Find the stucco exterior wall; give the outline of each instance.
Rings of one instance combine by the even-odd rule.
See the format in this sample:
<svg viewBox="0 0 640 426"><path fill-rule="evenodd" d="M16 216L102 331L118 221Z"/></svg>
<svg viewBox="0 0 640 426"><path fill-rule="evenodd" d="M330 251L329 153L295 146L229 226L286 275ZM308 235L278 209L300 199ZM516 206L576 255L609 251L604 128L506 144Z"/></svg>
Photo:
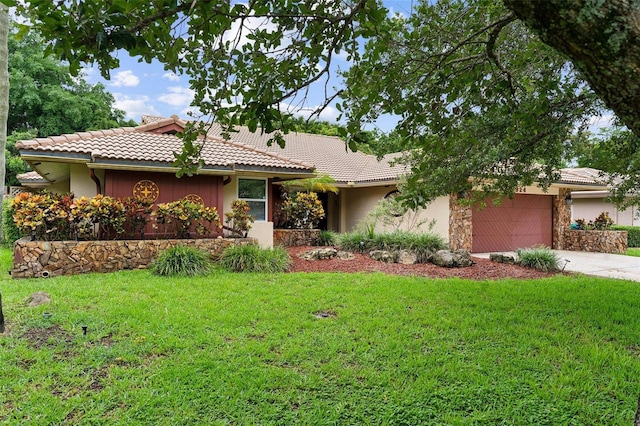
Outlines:
<svg viewBox="0 0 640 426"><path fill-rule="evenodd" d="M375 209L378 202L391 192L397 189L395 186L385 186L383 187L373 187L341 188L340 195L340 205L341 209L340 222L340 232L351 232L357 227L359 223L371 210ZM423 231L429 231L428 225L431 220L435 220L435 224L431 231L441 236L448 242L449 236L449 204L448 197L439 197L426 208L421 210L415 217L406 217L404 222L399 229L406 230L416 230L415 225L420 222L427 221L419 229ZM376 231L384 231L383 227L377 226Z"/></svg>
<svg viewBox="0 0 640 426"><path fill-rule="evenodd" d="M90 171L85 164L70 164L70 168L69 191L73 193L78 198L84 196L89 198L98 194L96 184L90 177ZM95 170L96 175L100 181L103 188L104 188L104 170Z"/></svg>
<svg viewBox="0 0 640 426"><path fill-rule="evenodd" d="M601 198L574 198L572 208L572 220L581 219L588 221L593 220L603 212L607 212L615 224L629 226L640 226L640 217L638 217L638 212L637 207L630 207L625 210L618 210L615 205L605 201Z"/></svg>

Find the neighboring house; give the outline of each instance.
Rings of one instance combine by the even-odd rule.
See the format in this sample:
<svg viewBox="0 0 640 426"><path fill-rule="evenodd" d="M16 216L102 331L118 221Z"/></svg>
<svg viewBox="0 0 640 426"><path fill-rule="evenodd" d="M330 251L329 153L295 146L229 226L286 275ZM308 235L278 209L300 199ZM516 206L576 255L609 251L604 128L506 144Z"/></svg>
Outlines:
<svg viewBox="0 0 640 426"><path fill-rule="evenodd" d="M176 179L172 152L181 150L181 140L174 135L184 127L185 122L175 116L168 118L145 116L139 127L90 132L17 142L20 154L40 175L27 174L19 177L23 185L41 187L43 177L50 189L73 192L77 196L92 196L98 193L120 197L150 191L150 197L158 193L156 202L165 202L196 194L208 205L217 207L221 214L228 210L232 201L250 193L260 195L249 199L256 222L250 234L267 246L272 244L273 208L279 197L281 181L327 174L335 180L340 193L320 194L327 213L325 228L339 232L352 231L380 200L396 191L399 179L407 172L403 165L391 165L397 155L390 155L378 160L375 156L349 150L340 138L294 132L284 135L286 145L282 149L276 144L269 146L270 135L252 132L240 126L228 142L219 136L221 131L214 126L210 131L203 152L204 167L198 176ZM459 207L455 202L456 196L438 198L419 214L424 218L436 222L432 231L447 239L453 248L465 248L476 252L505 251L541 244L562 247L562 229L567 228L571 213L566 199L570 198L571 190L601 190L605 188L594 179L578 178L563 170L562 179L545 193L535 186L525 188L513 197L496 206L490 203L484 209Z"/></svg>
<svg viewBox="0 0 640 426"><path fill-rule="evenodd" d="M572 220L581 219L588 221L593 220L603 212L607 212L615 224L630 226L640 226L640 213L637 206L631 206L623 210L619 209L616 205L607 200L611 193L607 186L603 190L595 191L586 191L576 190L572 191L572 197L573 201L572 210ZM600 170L589 168L576 168L574 169L565 169L576 175L585 179L598 180L603 180L603 174Z"/></svg>

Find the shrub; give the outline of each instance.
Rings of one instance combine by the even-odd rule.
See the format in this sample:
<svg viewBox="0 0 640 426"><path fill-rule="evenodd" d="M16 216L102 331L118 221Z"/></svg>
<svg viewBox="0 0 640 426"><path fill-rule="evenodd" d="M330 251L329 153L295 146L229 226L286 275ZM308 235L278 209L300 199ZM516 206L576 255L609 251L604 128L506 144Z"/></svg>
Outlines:
<svg viewBox="0 0 640 426"><path fill-rule="evenodd" d="M611 228L613 230L623 231L627 231L628 235L628 241L627 243L629 248L640 247L640 227L630 226L613 225Z"/></svg>
<svg viewBox="0 0 640 426"><path fill-rule="evenodd" d="M282 202L278 215L280 216L285 228L298 229L312 229L317 227L321 219L325 217L324 209L316 193L297 192L289 196Z"/></svg>
<svg viewBox="0 0 640 426"><path fill-rule="evenodd" d="M15 241L21 238L25 235L21 229L17 226L13 218L14 212L11 199L5 198L3 202L2 231L2 245L6 247L10 247Z"/></svg>
<svg viewBox="0 0 640 426"><path fill-rule="evenodd" d="M330 231L322 230L324 231L320 231L317 243L317 245L322 246L331 246L335 244L336 244L338 237L337 233Z"/></svg>
<svg viewBox="0 0 640 426"><path fill-rule="evenodd" d="M210 270L211 263L209 253L193 247L178 245L179 246L169 248L161 253L155 261L150 265L150 269L154 275L169 276L187 276L206 275Z"/></svg>
<svg viewBox="0 0 640 426"><path fill-rule="evenodd" d="M560 270L559 264L560 260L559 256L549 248L542 246L538 247L535 247L523 249L519 249L517 252L519 260L519 264L523 266L536 269L545 272L552 272Z"/></svg>
<svg viewBox="0 0 640 426"><path fill-rule="evenodd" d="M68 219L70 212L73 196L68 194L64 195L44 191L39 193L32 193L24 192L17 195L12 201L11 206L15 223L24 235L30 235L35 239L51 241L50 240L68 239L70 232L70 224Z"/></svg>
<svg viewBox="0 0 640 426"><path fill-rule="evenodd" d="M210 235L212 227L217 228L221 227L219 216L216 207L206 207L201 204L185 199L182 199L168 203L158 204L157 209L151 214L155 219L155 228L162 228L164 234L174 235L178 238L191 238L191 231L204 236Z"/></svg>
<svg viewBox="0 0 640 426"><path fill-rule="evenodd" d="M372 250L387 250L391 251L408 250L415 252L418 256L419 261L422 262L428 258L430 254L438 250L445 249L447 245L441 236L433 233L423 233L417 234L404 231L396 231L389 233L384 233L372 234L368 232L357 231L352 233L340 234L337 244L341 249L358 252L368 252Z"/></svg>
<svg viewBox="0 0 640 426"><path fill-rule="evenodd" d="M243 200L234 200L231 204L231 212L225 213L225 222L226 224L225 229L234 234L246 237L248 230L250 230L255 219L249 214L250 208L249 204Z"/></svg>
<svg viewBox="0 0 640 426"><path fill-rule="evenodd" d="M125 211L125 217L126 219L123 225L124 231L124 237L129 238L137 238L141 237L148 222L152 211L151 207L153 203L149 200L145 200L131 196L120 199Z"/></svg>
<svg viewBox="0 0 640 426"><path fill-rule="evenodd" d="M613 224L613 220L609 216L608 212L602 212L595 220L591 220L587 223L585 219L576 219L574 228L573 223L571 229L584 230L606 230L610 229Z"/></svg>
<svg viewBox="0 0 640 426"><path fill-rule="evenodd" d="M219 265L228 271L237 272L265 272L269 273L282 272L288 270L291 264L291 260L286 250L282 247L278 247L271 249L265 249L253 244L231 246L224 250L219 259Z"/></svg>

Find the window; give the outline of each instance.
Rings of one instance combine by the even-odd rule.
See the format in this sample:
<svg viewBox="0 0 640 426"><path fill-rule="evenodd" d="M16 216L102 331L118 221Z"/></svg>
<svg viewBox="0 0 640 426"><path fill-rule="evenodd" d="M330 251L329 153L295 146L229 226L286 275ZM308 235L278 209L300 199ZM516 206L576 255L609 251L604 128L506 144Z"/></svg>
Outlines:
<svg viewBox="0 0 640 426"><path fill-rule="evenodd" d="M266 221L267 213L267 181L264 179L244 179L240 178L238 181L238 198L247 202L250 207L250 214L254 217L256 221Z"/></svg>

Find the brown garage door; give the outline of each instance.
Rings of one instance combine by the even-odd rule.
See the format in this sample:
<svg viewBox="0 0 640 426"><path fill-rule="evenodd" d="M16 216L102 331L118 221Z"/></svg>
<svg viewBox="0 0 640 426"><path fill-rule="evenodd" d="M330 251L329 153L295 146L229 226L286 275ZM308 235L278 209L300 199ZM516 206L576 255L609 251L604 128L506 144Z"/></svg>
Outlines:
<svg viewBox="0 0 640 426"><path fill-rule="evenodd" d="M551 247L552 243L552 196L542 195L530 195L516 194L513 199L506 199L498 206L494 206L489 200L486 207L479 210L474 207L472 215L473 231L473 252L479 253L483 252L510 251L542 244Z"/></svg>

